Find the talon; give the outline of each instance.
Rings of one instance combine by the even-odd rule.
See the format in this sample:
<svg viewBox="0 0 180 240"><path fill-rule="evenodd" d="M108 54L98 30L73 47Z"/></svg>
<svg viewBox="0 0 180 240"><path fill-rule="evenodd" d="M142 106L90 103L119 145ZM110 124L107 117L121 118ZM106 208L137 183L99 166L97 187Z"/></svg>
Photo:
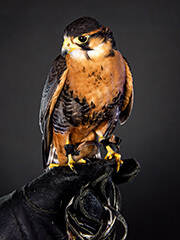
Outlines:
<svg viewBox="0 0 180 240"><path fill-rule="evenodd" d="M60 165L61 164L56 164L52 163L48 166L49 168L50 169L55 167L59 167Z"/></svg>
<svg viewBox="0 0 180 240"><path fill-rule="evenodd" d="M105 157L105 159L112 159L114 157L117 163L117 173L119 171L120 167L123 163L123 161L121 159L121 154L114 152L110 146L106 146L107 151L108 151Z"/></svg>
<svg viewBox="0 0 180 240"><path fill-rule="evenodd" d="M68 157L68 165L71 169L72 170L74 171L74 165L75 161L73 159L71 154L69 154Z"/></svg>
<svg viewBox="0 0 180 240"><path fill-rule="evenodd" d="M115 157L117 165L117 173L119 171L120 167L123 163L123 161L121 159L121 154L115 153L119 155L119 158L118 159Z"/></svg>
<svg viewBox="0 0 180 240"><path fill-rule="evenodd" d="M106 146L107 154L106 153L105 159L112 159L112 157L113 157L115 153L110 146Z"/></svg>
<svg viewBox="0 0 180 240"><path fill-rule="evenodd" d="M86 163L86 160L82 158L78 160L77 163Z"/></svg>

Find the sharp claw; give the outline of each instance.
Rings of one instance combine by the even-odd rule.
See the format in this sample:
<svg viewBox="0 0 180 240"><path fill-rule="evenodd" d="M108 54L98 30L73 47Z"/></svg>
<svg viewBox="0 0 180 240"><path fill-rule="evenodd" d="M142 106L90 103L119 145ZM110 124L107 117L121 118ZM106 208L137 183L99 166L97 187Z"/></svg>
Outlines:
<svg viewBox="0 0 180 240"><path fill-rule="evenodd" d="M75 169L74 168L74 164L76 163L73 159L71 154L69 154L68 157L68 165L73 172L77 173Z"/></svg>
<svg viewBox="0 0 180 240"><path fill-rule="evenodd" d="M105 159L112 159L114 157L117 163L117 173L119 171L120 167L123 163L123 161L121 159L121 154L114 152L110 146L106 146L107 151L108 151L105 157Z"/></svg>
<svg viewBox="0 0 180 240"><path fill-rule="evenodd" d="M73 172L77 174L77 171L75 169L73 164L71 163L72 164L68 164L68 165Z"/></svg>
<svg viewBox="0 0 180 240"><path fill-rule="evenodd" d="M122 159L121 161L121 156L122 155L118 154L120 156L117 160L116 158L117 166L117 173L119 171L120 167L123 163Z"/></svg>
<svg viewBox="0 0 180 240"><path fill-rule="evenodd" d="M68 166L72 169L70 170L74 170L74 165L69 163Z"/></svg>
<svg viewBox="0 0 180 240"><path fill-rule="evenodd" d="M72 157L70 153L68 156L68 165L73 171L74 167L74 164L75 162Z"/></svg>

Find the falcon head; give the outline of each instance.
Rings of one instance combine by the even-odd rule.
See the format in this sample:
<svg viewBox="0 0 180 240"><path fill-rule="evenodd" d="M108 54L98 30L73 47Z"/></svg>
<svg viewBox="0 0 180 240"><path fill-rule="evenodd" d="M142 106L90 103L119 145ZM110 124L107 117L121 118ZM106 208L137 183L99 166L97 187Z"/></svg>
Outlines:
<svg viewBox="0 0 180 240"><path fill-rule="evenodd" d="M103 26L97 21L93 18L89 17L82 17L74 21L65 28L64 33L64 40L63 45L61 51L62 56L70 55L70 57L80 59L86 58L87 59L92 59L98 57L103 54L105 55L112 54L113 52L113 47L115 50L115 40L114 40L112 32L107 28Z"/></svg>

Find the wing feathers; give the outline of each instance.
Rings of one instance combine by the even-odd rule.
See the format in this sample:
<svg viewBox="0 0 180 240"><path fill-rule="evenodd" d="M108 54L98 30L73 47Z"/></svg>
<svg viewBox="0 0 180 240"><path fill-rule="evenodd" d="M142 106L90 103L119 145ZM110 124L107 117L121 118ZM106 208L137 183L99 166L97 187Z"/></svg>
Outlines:
<svg viewBox="0 0 180 240"><path fill-rule="evenodd" d="M61 81L61 77L66 68L66 62L64 58L60 55L54 60L54 61L49 73L43 89L40 107L39 119L39 123L42 134L44 134L45 120L49 111L49 110L54 93L56 90L58 85Z"/></svg>
<svg viewBox="0 0 180 240"><path fill-rule="evenodd" d="M50 146L51 138L50 120L53 109L59 95L63 87L64 83L66 79L66 62L64 58L60 55L54 60L52 67L51 68L43 89L41 102L40 107L39 119L39 123L42 134L42 140L43 156L44 166L46 166L48 159Z"/></svg>

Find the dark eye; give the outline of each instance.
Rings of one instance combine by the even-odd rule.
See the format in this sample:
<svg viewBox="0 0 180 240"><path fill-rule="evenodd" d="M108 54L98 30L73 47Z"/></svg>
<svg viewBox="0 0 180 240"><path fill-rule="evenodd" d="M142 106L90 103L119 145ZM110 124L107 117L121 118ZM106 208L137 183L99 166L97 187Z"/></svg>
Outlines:
<svg viewBox="0 0 180 240"><path fill-rule="evenodd" d="M83 43L84 43L89 39L85 36L81 36L77 38L79 39L78 40Z"/></svg>
<svg viewBox="0 0 180 240"><path fill-rule="evenodd" d="M88 35L84 36L79 36L74 39L73 42L77 44L81 45L87 42L90 36Z"/></svg>

